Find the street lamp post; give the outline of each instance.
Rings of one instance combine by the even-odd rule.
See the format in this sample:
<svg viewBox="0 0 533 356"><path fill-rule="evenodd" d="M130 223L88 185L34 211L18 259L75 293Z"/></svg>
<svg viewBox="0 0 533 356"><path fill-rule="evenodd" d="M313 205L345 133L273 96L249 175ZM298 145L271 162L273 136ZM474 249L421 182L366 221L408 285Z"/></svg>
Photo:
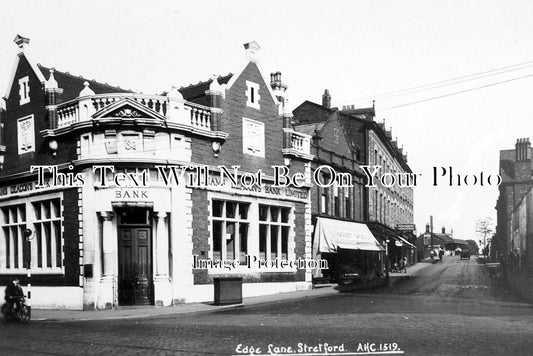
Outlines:
<svg viewBox="0 0 533 356"><path fill-rule="evenodd" d="M24 231L24 238L25 236L24 242L23 249L25 257L24 259L26 264L27 278L27 305L31 307L31 243L33 232L31 229L26 228Z"/></svg>
<svg viewBox="0 0 533 356"><path fill-rule="evenodd" d="M386 239L385 242L385 255L386 275L387 279L389 276L389 264L388 249L388 245L390 240L388 239Z"/></svg>
<svg viewBox="0 0 533 356"><path fill-rule="evenodd" d="M430 216L430 257L433 253L433 218L434 217Z"/></svg>

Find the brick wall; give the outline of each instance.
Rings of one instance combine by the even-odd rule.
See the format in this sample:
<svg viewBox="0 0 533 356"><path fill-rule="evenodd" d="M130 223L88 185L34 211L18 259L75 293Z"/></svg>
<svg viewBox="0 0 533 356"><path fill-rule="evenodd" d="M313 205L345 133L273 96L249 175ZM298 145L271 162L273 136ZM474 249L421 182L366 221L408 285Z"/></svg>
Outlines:
<svg viewBox="0 0 533 356"><path fill-rule="evenodd" d="M48 122L47 111L45 108L46 101L43 86L27 61L23 55L16 70L15 78L10 92L9 97L6 101L6 111L3 116L4 127L3 134L3 140L6 150L4 168L0 173L1 176L27 171L29 170L30 165L54 165L72 160L76 158L76 144L74 139L62 139L58 140L59 148L55 157L51 155L48 145L48 141L43 138L39 132L48 128ZM32 114L34 115L35 138L35 151L18 155L17 120ZM20 106L19 84L18 80L29 75L29 90L30 102Z"/></svg>
<svg viewBox="0 0 533 356"><path fill-rule="evenodd" d="M277 104L272 100L267 88L268 84L264 82L255 63L251 62L246 68L230 89L226 91L226 97L222 101L223 113L220 120L220 130L229 134L227 141L223 145L217 158L213 154L210 141L199 138L192 138L192 161L199 164L216 165L240 165L242 170L254 172L260 169L267 174L272 172L271 165L283 165L283 159L281 151L283 147L283 119L278 114ZM265 158L257 157L243 153L242 132L242 123L243 117L265 123ZM246 79L260 85L259 96L260 110L247 106L246 87Z"/></svg>

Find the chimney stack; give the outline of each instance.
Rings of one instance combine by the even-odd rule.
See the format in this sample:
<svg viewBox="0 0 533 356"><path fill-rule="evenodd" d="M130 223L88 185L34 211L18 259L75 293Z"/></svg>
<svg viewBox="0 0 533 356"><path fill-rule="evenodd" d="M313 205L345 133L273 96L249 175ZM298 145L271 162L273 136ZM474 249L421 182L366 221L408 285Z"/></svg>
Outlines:
<svg viewBox="0 0 533 356"><path fill-rule="evenodd" d="M281 105L281 113L285 112L285 108L287 103L287 98L285 93L289 86L282 82L281 76L281 72L278 71L276 72L271 73L271 80L270 85L272 89L274 94L278 100L280 105Z"/></svg>
<svg viewBox="0 0 533 356"><path fill-rule="evenodd" d="M328 89L325 89L325 91L323 95L322 96L322 106L328 108L328 109L331 108L331 96Z"/></svg>
<svg viewBox="0 0 533 356"><path fill-rule="evenodd" d="M446 234L445 227L442 227L442 234Z"/></svg>
<svg viewBox="0 0 533 356"><path fill-rule="evenodd" d="M522 161L531 160L531 144L529 138L521 138L523 139L518 138L516 143L515 146L515 158L517 162Z"/></svg>
<svg viewBox="0 0 533 356"><path fill-rule="evenodd" d="M430 233L430 224L426 224L426 233Z"/></svg>

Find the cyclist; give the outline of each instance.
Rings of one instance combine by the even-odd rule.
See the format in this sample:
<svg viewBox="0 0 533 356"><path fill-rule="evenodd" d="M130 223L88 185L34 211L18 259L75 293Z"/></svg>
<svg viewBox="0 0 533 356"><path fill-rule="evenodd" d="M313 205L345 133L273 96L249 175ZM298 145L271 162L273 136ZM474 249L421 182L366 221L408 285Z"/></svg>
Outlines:
<svg viewBox="0 0 533 356"><path fill-rule="evenodd" d="M12 312L20 308L20 304L21 300L24 296L23 290L22 289L19 284L19 280L20 279L16 278L6 287L5 292L5 300L11 308Z"/></svg>

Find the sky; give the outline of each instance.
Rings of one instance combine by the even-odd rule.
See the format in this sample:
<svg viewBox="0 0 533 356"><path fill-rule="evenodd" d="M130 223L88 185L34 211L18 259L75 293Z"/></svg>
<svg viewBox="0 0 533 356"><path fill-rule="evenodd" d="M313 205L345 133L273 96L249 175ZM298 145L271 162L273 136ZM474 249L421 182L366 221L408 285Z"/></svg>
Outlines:
<svg viewBox="0 0 533 356"><path fill-rule="evenodd" d="M15 1L0 0L0 90L5 90L17 49L12 41L17 33L30 38L30 52L35 62L87 78L151 94L209 79L213 74L222 75L239 70L245 59L243 44L255 40L260 44L259 64L264 74L281 70L292 108L307 100L319 103L325 88L329 89L334 107L349 105L369 108L376 99L376 120L385 122L408 155L408 163L415 173L422 174L414 191L414 217L418 232L423 232L432 215L435 231L452 229L456 238L481 240L475 229L476 221L486 217L495 218L495 206L498 193L497 185L457 185L457 175L472 182L474 176L498 175L499 150L513 148L517 138L530 137L533 132L533 73L533 2L525 0L511 1L435 1L431 0L375 1L230 1ZM440 177L442 167L453 170L454 183L450 187L448 177ZM437 185L433 184L433 166L439 174Z"/></svg>

